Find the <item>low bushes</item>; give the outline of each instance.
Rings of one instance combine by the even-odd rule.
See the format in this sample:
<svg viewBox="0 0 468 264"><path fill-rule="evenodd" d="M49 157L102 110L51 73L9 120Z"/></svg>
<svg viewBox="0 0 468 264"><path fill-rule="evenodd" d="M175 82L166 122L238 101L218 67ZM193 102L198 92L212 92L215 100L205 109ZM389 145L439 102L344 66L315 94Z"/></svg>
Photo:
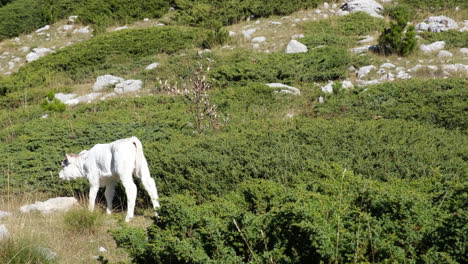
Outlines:
<svg viewBox="0 0 468 264"><path fill-rule="evenodd" d="M333 80L346 77L347 69L351 63L351 56L346 49L331 47L324 47L307 52L309 53L290 54L276 53L267 55L245 51L237 51L221 59L213 68L211 76L217 84L225 86L229 83L234 83L244 84L248 82L282 82L288 84L293 84L296 82L307 82Z"/></svg>
<svg viewBox="0 0 468 264"><path fill-rule="evenodd" d="M412 121L417 121L449 129L460 129L466 131L468 128L466 108L467 102L467 93L466 89L467 81L463 79L450 79L448 80L414 80L386 83L373 86L370 88L359 88L346 92L326 97L327 104L316 105L314 110L317 115L323 117L349 116L360 119L371 119L377 117L388 119L402 119Z"/></svg>
<svg viewBox="0 0 468 264"><path fill-rule="evenodd" d="M366 179L335 164L315 164L314 170L303 172L301 183L290 185L281 184L270 180L251 180L244 182L222 197L215 197L199 205L192 196L177 194L163 200L159 218L147 230L146 235L139 229L124 227L113 232L117 244L127 249L135 263L267 263L372 262L376 263L420 261L453 263L464 260L463 243L447 244L443 245L436 240L429 240L439 228L448 228L446 235L459 229L454 226L448 226L442 219L453 211L446 211L431 203L429 195L415 183L401 180L382 182ZM463 209L459 205L456 210Z"/></svg>
<svg viewBox="0 0 468 264"><path fill-rule="evenodd" d="M445 41L446 45L445 47L448 48L459 48L468 47L468 31L460 32L461 31L452 30L448 30L450 31L438 32L423 32L419 33L420 36L429 43L431 43L437 41Z"/></svg>

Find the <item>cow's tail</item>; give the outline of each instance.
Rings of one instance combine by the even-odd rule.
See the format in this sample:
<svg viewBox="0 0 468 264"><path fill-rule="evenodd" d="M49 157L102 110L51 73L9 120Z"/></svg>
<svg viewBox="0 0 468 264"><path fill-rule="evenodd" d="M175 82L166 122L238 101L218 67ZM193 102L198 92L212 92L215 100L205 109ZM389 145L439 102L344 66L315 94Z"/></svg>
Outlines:
<svg viewBox="0 0 468 264"><path fill-rule="evenodd" d="M141 142L135 137L131 137L132 142L136 148L135 167L135 172L136 176L142 180L143 185L145 189L148 193L152 201L153 205L155 209L159 207L158 194L156 186L154 179L150 175L150 173L148 165L143 153L143 147ZM157 212L156 215L157 217Z"/></svg>
<svg viewBox="0 0 468 264"><path fill-rule="evenodd" d="M145 158L143 152L143 148L142 144L138 138L136 137L132 137L132 142L134 145L136 149L135 164L135 173L138 178L142 178L142 177L144 173L148 173L149 175L149 169Z"/></svg>

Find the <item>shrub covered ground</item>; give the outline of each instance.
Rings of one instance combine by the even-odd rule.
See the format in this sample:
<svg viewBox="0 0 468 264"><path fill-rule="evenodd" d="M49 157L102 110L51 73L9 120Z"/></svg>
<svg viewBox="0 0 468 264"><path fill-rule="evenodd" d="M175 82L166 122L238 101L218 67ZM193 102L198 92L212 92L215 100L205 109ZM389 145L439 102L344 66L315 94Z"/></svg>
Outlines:
<svg viewBox="0 0 468 264"><path fill-rule="evenodd" d="M126 249L132 262L141 263L461 263L467 262L467 145L467 80L460 78L398 81L346 90L341 88L340 81L348 77L348 66L364 66L376 57L356 56L349 51L363 35L382 30L385 23L362 13L332 20L328 24L322 21L306 23L303 42L312 50L303 54L261 53L246 49L221 49L227 39L215 24L231 24L248 15L265 16L316 5L316 1L266 1L251 10L244 10L243 1L170 1L175 7L175 22L199 26L217 27L208 29L178 26L126 30L103 34L61 50L27 65L11 76L0 80L2 108L0 112L0 193L40 192L52 196L86 196L87 181L61 182L57 175L64 152L77 153L96 144L136 135L143 143L152 175L155 179L162 197L160 215L147 229L125 224L111 231L117 244ZM70 107L61 113L40 106L48 92L72 92L83 86L90 88L97 75L111 74L144 80L147 92ZM190 88L200 64L211 70L200 72L210 89L206 96L220 120L208 129L200 130L196 123L197 114L193 99L178 93L185 88ZM301 88L301 96L285 94L264 84L280 82ZM324 94L316 83L336 79L334 94ZM448 35L454 48L463 46L463 37L453 33L443 33ZM143 67L156 60L162 64L155 70L145 72ZM149 207L148 198L141 192L137 207ZM221 14L233 6L240 8L226 17ZM221 21L203 20L205 11ZM439 37L428 33L424 38L432 41ZM211 46L212 52L197 52ZM118 197L123 196L123 189L118 187ZM5 8L23 0L5 4ZM84 214L83 222L92 222ZM317 102L320 95L326 103ZM235 40L228 40L228 44L235 45Z"/></svg>

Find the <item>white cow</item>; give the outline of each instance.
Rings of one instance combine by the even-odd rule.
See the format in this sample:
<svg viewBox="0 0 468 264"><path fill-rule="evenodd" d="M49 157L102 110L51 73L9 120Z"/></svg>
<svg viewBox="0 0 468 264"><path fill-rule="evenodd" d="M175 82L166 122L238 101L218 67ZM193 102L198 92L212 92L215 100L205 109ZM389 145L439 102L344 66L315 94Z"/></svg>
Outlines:
<svg viewBox="0 0 468 264"><path fill-rule="evenodd" d="M96 197L99 187L106 187L105 194L107 205L107 214L111 214L113 197L115 192L115 186L116 182L121 181L125 189L127 197L127 214L125 221L130 221L134 215L134 209L136 198L137 188L133 180L133 173L142 180L143 185L150 197L155 210L159 207L158 196L156 185L150 174L147 162L144 156L141 142L135 137L118 140L108 144L97 144L89 150L85 150L77 154L66 154L66 158L62 162L62 169L59 174L59 178L68 180L80 177L86 177L90 183L89 202L89 210L93 212Z"/></svg>

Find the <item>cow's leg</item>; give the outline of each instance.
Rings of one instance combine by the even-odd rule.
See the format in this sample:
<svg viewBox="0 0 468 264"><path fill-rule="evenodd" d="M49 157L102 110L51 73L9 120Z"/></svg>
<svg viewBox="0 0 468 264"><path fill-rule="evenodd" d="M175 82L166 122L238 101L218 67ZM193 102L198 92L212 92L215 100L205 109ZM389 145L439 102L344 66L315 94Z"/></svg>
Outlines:
<svg viewBox="0 0 468 264"><path fill-rule="evenodd" d="M134 182L133 181L132 176L133 175L129 174L124 177L121 177L121 180L126 192L127 200L127 215L125 219L126 222L128 222L133 218L134 214L134 210L136 199L137 192L137 188Z"/></svg>
<svg viewBox="0 0 468 264"><path fill-rule="evenodd" d="M94 211L96 197L99 189L99 184L96 184L90 183L89 201L89 205L88 208L90 212Z"/></svg>
<svg viewBox="0 0 468 264"><path fill-rule="evenodd" d="M107 207L106 212L109 216L111 214L112 210L114 194L115 194L115 182L112 182L106 185L105 196L107 204Z"/></svg>
<svg viewBox="0 0 468 264"><path fill-rule="evenodd" d="M160 207L158 193L154 179L149 175L147 174L143 174L142 177L142 183L145 189L149 195L151 199L153 206L154 209L156 210L156 208ZM156 216L158 216L157 212L156 212Z"/></svg>

